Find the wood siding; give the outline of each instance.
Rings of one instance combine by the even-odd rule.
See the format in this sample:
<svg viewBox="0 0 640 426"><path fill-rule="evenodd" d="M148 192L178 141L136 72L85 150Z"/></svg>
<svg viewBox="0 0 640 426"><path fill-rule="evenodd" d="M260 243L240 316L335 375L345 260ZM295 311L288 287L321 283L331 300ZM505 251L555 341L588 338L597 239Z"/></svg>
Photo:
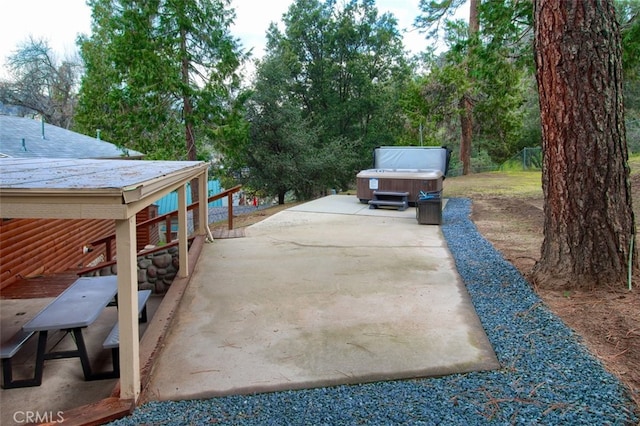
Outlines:
<svg viewBox="0 0 640 426"><path fill-rule="evenodd" d="M0 223L0 289L10 285L22 278L53 274L84 267L104 253L104 246L95 248L92 252L83 255L83 247L92 241L115 232L114 220L24 219L3 219Z"/></svg>
<svg viewBox="0 0 640 426"><path fill-rule="evenodd" d="M136 231L137 243L137 251L141 251L148 245L157 245L159 241L159 228L157 224L145 227L138 227ZM138 213L136 216L136 222L140 223L158 216L158 205L152 204Z"/></svg>

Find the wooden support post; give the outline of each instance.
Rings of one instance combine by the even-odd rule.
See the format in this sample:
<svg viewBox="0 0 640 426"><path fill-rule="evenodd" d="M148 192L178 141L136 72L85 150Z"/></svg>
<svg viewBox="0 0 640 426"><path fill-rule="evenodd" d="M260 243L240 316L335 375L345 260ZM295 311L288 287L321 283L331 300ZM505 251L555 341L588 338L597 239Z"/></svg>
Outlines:
<svg viewBox="0 0 640 426"><path fill-rule="evenodd" d="M187 217L187 209L186 184L178 188L178 229L179 251L179 264L178 277L186 277L189 275L188 252L188 240Z"/></svg>
<svg viewBox="0 0 640 426"><path fill-rule="evenodd" d="M173 216L169 215L166 217L165 224L165 242L168 243L172 241L171 234L173 233L171 232L172 226L172 217Z"/></svg>
<svg viewBox="0 0 640 426"><path fill-rule="evenodd" d="M233 193L229 192L231 193L228 193L228 229L231 230L233 229Z"/></svg>
<svg viewBox="0 0 640 426"><path fill-rule="evenodd" d="M106 250L106 261L110 261L113 259L112 248L112 240L108 240L105 242Z"/></svg>
<svg viewBox="0 0 640 426"><path fill-rule="evenodd" d="M199 215L200 219L198 228L196 231L196 235L206 235L208 227L208 184L207 171L206 171L198 177L200 191L198 208L199 206Z"/></svg>
<svg viewBox="0 0 640 426"><path fill-rule="evenodd" d="M140 393L141 382L140 375L139 342L137 270L136 241L136 220L135 215L128 219L116 220L116 239L118 279L118 315L120 339L120 388L120 398L137 400Z"/></svg>

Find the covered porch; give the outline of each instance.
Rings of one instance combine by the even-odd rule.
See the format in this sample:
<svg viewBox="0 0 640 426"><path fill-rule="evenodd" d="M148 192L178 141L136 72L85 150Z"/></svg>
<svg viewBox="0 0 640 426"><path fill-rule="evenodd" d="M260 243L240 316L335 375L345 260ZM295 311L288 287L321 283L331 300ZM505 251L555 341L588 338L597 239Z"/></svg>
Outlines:
<svg viewBox="0 0 640 426"><path fill-rule="evenodd" d="M6 158L0 160L2 175L0 186L0 217L6 218L99 219L111 219L115 220L117 261L118 311L117 315L120 326L120 386L118 400L135 403L141 392L141 358L139 338L135 214L171 191L178 191L179 243L179 272L176 281L185 280L191 269L187 241L187 207L186 186L189 181L198 179L199 199L207 199L207 164L203 162L53 159L22 159ZM202 236L195 245L201 245L208 232L206 220L201 220L194 234ZM199 218L208 218L207 203L199 203Z"/></svg>

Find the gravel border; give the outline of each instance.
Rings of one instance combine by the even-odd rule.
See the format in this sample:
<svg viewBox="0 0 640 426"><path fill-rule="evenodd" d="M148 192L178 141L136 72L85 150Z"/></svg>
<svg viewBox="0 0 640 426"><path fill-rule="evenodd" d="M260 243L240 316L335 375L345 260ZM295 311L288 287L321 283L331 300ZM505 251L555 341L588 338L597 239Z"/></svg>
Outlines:
<svg viewBox="0 0 640 426"><path fill-rule="evenodd" d="M452 424L480 425L491 424L521 424L622 425L635 424L640 420L633 411L635 407L627 391L580 342L580 338L546 308L517 270L483 238L469 218L472 203L467 199L450 199L443 213L442 231L478 314L502 366L500 370L454 375L438 378L395 381L210 399L146 403L137 408L131 416L111 423L115 425L190 425L216 423L240 425L343 424L404 424L419 425Z"/></svg>
<svg viewBox="0 0 640 426"><path fill-rule="evenodd" d="M209 223L215 223L227 220L228 216L228 207L209 207L208 212ZM233 210L232 210L234 217L245 214L251 213L260 210L268 208L274 206L269 204L262 204L258 206L240 205L242 206L232 206Z"/></svg>

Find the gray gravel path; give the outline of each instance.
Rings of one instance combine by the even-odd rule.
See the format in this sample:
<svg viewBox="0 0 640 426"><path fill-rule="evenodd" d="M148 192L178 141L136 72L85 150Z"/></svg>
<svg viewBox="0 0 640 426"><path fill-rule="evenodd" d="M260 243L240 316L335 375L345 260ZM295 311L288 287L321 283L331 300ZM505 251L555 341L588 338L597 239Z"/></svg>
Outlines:
<svg viewBox="0 0 640 426"><path fill-rule="evenodd" d="M208 211L209 213L209 223L213 223L221 221L227 220L228 216L228 207L210 207ZM244 205L245 206L233 206L233 215L236 216L250 213L267 208L272 206L266 204L264 205L260 205L256 207Z"/></svg>
<svg viewBox="0 0 640 426"><path fill-rule="evenodd" d="M354 424L467 425L530 425L535 424L558 425L624 425L637 424L639 420L627 391L581 343L579 338L546 308L517 270L500 255L479 233L469 218L471 202L465 199L450 199L444 212L442 230L479 316L503 368L496 371L462 374L436 378L373 383L358 385L175 402L151 402L138 407L131 416L112 423L116 425L192 425L209 424L252 425L350 425Z"/></svg>

